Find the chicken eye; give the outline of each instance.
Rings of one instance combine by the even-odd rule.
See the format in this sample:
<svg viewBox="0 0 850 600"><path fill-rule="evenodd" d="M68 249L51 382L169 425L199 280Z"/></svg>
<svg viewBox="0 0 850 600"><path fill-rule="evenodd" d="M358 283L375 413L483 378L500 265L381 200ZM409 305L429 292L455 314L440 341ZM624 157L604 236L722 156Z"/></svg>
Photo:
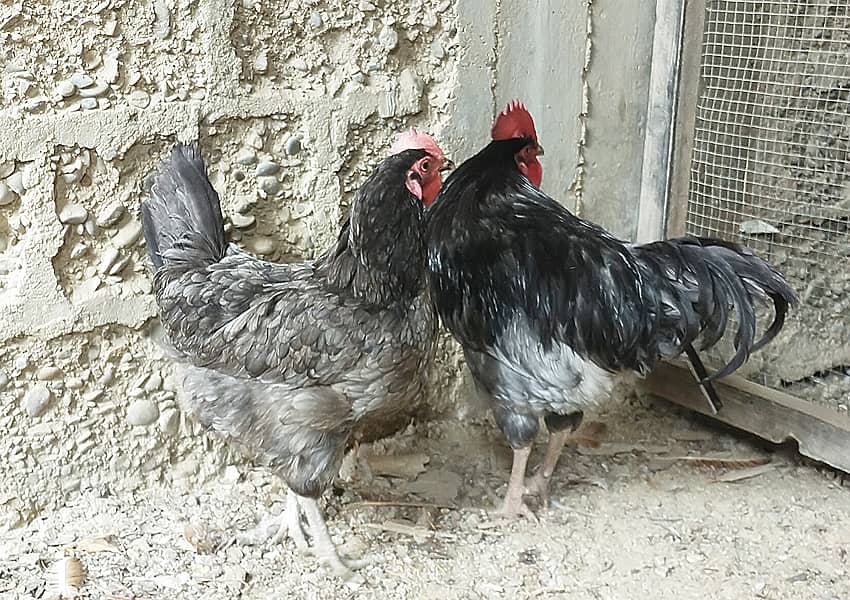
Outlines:
<svg viewBox="0 0 850 600"><path fill-rule="evenodd" d="M421 168L423 172L427 172L430 168L430 164L427 160L421 163Z"/></svg>

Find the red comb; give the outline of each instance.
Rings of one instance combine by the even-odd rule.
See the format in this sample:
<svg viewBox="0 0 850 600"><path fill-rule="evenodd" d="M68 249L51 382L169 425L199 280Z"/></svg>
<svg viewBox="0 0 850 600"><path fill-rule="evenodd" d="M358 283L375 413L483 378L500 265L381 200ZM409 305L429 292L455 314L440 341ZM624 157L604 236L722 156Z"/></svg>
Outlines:
<svg viewBox="0 0 850 600"><path fill-rule="evenodd" d="M437 159L443 160L445 157L443 152L434 139L429 134L419 131L413 128L402 133L398 134L389 152L391 156L412 149L421 149L426 151Z"/></svg>
<svg viewBox="0 0 850 600"><path fill-rule="evenodd" d="M498 114L494 122L491 132L491 138L496 141L509 139L519 137L530 137L537 143L537 135L532 116L521 101L518 99L513 99L502 112Z"/></svg>

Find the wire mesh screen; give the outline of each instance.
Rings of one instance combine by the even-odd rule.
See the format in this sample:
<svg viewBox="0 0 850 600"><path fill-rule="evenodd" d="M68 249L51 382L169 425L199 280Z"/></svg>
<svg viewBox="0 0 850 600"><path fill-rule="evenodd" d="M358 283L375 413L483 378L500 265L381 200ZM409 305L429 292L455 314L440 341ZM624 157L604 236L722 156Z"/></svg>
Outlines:
<svg viewBox="0 0 850 600"><path fill-rule="evenodd" d="M752 2L707 0L701 55L700 91L697 101L694 150L690 167L686 226L689 233L736 239L756 250L784 273L801 296L801 306L793 313L782 336L753 359L745 375L752 380L846 411L850 396L850 198L850 2L842 0Z"/></svg>

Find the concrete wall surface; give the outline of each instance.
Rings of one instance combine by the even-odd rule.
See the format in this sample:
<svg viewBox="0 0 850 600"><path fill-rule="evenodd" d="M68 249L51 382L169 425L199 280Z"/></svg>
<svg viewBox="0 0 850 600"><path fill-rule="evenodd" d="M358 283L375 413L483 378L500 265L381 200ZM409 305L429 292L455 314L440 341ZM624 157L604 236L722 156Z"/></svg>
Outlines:
<svg viewBox="0 0 850 600"><path fill-rule="evenodd" d="M629 189L640 169L642 71L633 69L651 47L652 6L621 10L611 1L570 3L454 0L359 1L223 0L104 0L93 5L57 0L50 2L13 2L0 5L0 73L3 93L0 108L0 434L0 529L24 523L82 490L113 491L165 480L198 481L239 459L222 445L196 432L176 408L169 364L155 342L159 334L138 216L141 181L175 140L201 139L232 238L257 254L279 262L311 257L331 242L356 188L386 150L393 133L412 124L432 131L456 160L485 144L494 112L513 96L524 97L535 114L547 154L545 187L567 204ZM441 349L443 376L435 395L435 412L450 410L462 392L461 364L451 343ZM589 213L610 216L619 233L629 233L620 206ZM613 50L625 34L639 51L627 53ZM612 184L611 164L629 171Z"/></svg>

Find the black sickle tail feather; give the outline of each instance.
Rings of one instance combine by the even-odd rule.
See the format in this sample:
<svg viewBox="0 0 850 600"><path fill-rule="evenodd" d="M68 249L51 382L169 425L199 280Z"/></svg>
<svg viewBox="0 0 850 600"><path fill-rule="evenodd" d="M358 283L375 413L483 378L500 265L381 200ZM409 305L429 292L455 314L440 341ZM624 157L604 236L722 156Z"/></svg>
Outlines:
<svg viewBox="0 0 850 600"><path fill-rule="evenodd" d="M722 403L715 387L697 352L691 343L687 343L684 349L692 367L693 373L703 389L705 395L713 414L717 414L722 407Z"/></svg>
<svg viewBox="0 0 850 600"><path fill-rule="evenodd" d="M145 189L149 196L142 204L142 218L145 238L150 259L157 271L164 265L188 269L215 263L223 257L227 247L219 198L208 179L204 162L197 144L186 145L178 144L145 181Z"/></svg>
<svg viewBox="0 0 850 600"><path fill-rule="evenodd" d="M665 345L677 353L685 351L713 404L717 401L716 390L707 386L711 381L727 376L744 364L751 354L775 338L783 326L789 307L797 303L796 295L781 274L747 248L717 239L686 237L632 247L632 252L639 261L650 284L661 287L663 300L675 307L661 324L661 335L671 340ZM730 307L735 310L737 325L734 341L735 353L728 363L709 376L692 345L697 333L702 335L702 350L713 346L726 332ZM756 341L756 321L754 299L764 302L773 301L775 317L761 338Z"/></svg>

